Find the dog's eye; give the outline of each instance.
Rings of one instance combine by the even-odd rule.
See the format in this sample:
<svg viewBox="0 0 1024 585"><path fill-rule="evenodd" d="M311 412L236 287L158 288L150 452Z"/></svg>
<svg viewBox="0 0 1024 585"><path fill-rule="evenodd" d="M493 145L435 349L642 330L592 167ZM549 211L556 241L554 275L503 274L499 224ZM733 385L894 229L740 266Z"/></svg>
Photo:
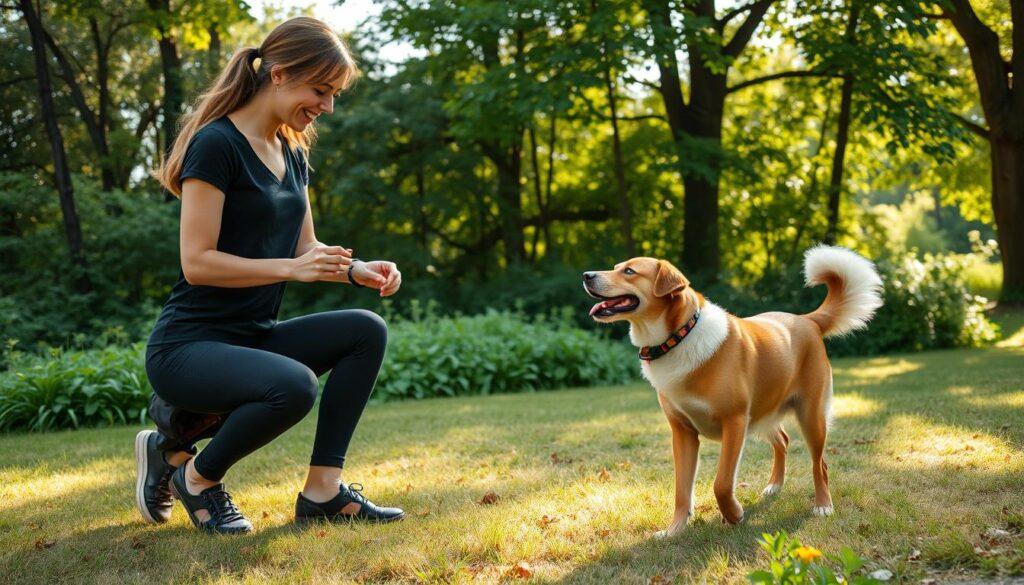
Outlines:
<svg viewBox="0 0 1024 585"><path fill-rule="evenodd" d="M633 275L637 273L631 268L627 267L626 267L624 270L624 274L629 275Z"/></svg>

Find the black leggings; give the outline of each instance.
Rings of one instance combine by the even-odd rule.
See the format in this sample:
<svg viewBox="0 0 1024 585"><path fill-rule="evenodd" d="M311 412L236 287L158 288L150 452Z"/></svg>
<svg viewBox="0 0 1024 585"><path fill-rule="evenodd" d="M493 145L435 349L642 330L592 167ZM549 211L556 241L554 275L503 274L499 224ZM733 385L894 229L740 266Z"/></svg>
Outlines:
<svg viewBox="0 0 1024 585"><path fill-rule="evenodd" d="M200 413L229 414L223 426L194 460L195 469L205 478L218 482L233 464L278 436L302 419L313 407L318 389L318 377L331 369L323 393L310 465L342 467L350 440L371 393L385 353L387 330L383 319L374 313L363 310L340 310L309 315L279 322L267 335L233 344L216 341L197 341L147 348L146 371L153 388L160 397L179 408Z"/></svg>

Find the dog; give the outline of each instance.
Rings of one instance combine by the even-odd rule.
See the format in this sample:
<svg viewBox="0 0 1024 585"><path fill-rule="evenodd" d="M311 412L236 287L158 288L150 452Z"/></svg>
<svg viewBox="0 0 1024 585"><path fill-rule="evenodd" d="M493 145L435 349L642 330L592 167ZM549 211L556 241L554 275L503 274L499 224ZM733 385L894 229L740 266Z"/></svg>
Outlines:
<svg viewBox="0 0 1024 585"><path fill-rule="evenodd" d="M693 513L693 493L701 437L722 442L713 490L724 521L733 524L741 522L744 512L734 493L735 478L747 434L761 435L772 447L774 456L769 482L762 492L763 498L777 494L782 489L789 438L781 423L789 414L794 416L810 450L815 491L813 515L830 516L833 510L824 455L833 387L831 367L822 338L845 334L864 327L882 304L882 282L872 262L842 247L818 246L806 251L804 269L807 285L825 284L829 292L818 309L803 315L772 311L743 319L730 314L693 289L684 274L667 261L642 256L617 264L613 270L584 272L582 281L587 294L600 300L590 311L591 318L602 323L628 320L630 341L640 349L642 375L652 384L671 429L675 479L675 499L672 523L657 536L671 536L684 528Z"/></svg>

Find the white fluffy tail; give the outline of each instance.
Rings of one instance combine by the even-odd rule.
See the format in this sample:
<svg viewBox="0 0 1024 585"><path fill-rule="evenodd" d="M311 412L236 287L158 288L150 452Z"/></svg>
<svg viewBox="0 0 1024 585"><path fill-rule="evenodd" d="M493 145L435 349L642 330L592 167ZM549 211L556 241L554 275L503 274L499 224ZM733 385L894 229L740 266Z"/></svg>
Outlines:
<svg viewBox="0 0 1024 585"><path fill-rule="evenodd" d="M883 303L881 296L882 282L872 262L846 248L820 245L808 250L805 254L805 274L807 286L824 284L829 288L826 298L819 308L805 316L818 324L824 337L840 335L865 327L875 312Z"/></svg>

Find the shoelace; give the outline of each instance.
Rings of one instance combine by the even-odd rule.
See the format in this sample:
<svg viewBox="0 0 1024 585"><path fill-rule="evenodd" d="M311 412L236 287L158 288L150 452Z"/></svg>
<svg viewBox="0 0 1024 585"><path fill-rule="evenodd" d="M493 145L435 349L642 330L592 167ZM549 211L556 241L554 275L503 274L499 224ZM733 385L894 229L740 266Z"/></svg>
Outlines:
<svg viewBox="0 0 1024 585"><path fill-rule="evenodd" d="M356 502L362 505L366 504L368 500L363 494L362 496L363 485L358 483L352 483L345 487L349 493L350 497Z"/></svg>
<svg viewBox="0 0 1024 585"><path fill-rule="evenodd" d="M155 489L156 498L158 502L169 502L173 499L173 495L170 489L170 481L175 469L169 467L163 471Z"/></svg>
<svg viewBox="0 0 1024 585"><path fill-rule="evenodd" d="M219 490L213 492L205 493L204 497L208 505L207 511L210 513L211 521L218 523L227 523L244 518L233 502L229 493L225 490Z"/></svg>

